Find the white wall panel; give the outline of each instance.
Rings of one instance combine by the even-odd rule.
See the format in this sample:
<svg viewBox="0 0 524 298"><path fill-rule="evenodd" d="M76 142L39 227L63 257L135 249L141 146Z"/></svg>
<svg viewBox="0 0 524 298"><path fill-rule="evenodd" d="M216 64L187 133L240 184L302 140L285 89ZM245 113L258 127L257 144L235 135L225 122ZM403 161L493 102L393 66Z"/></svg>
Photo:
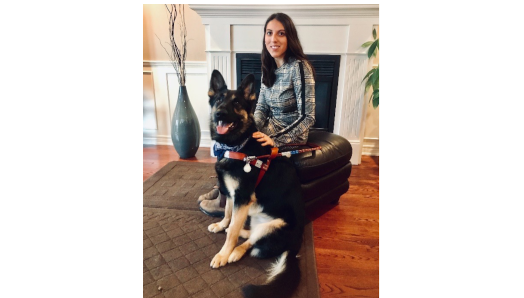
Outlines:
<svg viewBox="0 0 524 298"><path fill-rule="evenodd" d="M172 145L170 133L171 133L171 119L176 107L179 89L178 77L174 69L168 61L144 61L144 69L150 69L150 74L152 78L155 100L154 113L156 117L157 129L153 129L144 125L144 132L143 144L149 144ZM201 130L201 141L200 146L205 147L209 147L211 143L209 131L209 112L207 91L208 93L209 83L207 77L207 71L206 62L194 62L188 61L186 64L186 85L189 97L193 108L198 118ZM146 74L148 71L144 70L144 99L147 93L151 93L149 86L146 92Z"/></svg>
<svg viewBox="0 0 524 298"><path fill-rule="evenodd" d="M156 114L155 103L155 97L153 80L152 73L148 71L144 71L143 74L143 129L148 130L156 130L157 128Z"/></svg>

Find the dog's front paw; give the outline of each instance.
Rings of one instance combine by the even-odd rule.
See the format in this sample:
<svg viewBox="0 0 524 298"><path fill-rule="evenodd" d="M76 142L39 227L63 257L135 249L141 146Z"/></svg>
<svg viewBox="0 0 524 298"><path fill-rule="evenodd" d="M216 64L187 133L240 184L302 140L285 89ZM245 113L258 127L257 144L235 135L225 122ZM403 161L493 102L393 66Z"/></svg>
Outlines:
<svg viewBox="0 0 524 298"><path fill-rule="evenodd" d="M211 232L216 233L223 231L224 229L220 223L219 221L219 223L215 223L211 224L208 226L208 230Z"/></svg>
<svg viewBox="0 0 524 298"><path fill-rule="evenodd" d="M217 253L212 260L210 264L211 267L214 268L218 268L226 265L228 261L228 256L223 255L219 253Z"/></svg>
<svg viewBox="0 0 524 298"><path fill-rule="evenodd" d="M237 246L233 251L229 257L228 259L228 263L231 263L236 262L242 258L246 251L246 249L242 246Z"/></svg>

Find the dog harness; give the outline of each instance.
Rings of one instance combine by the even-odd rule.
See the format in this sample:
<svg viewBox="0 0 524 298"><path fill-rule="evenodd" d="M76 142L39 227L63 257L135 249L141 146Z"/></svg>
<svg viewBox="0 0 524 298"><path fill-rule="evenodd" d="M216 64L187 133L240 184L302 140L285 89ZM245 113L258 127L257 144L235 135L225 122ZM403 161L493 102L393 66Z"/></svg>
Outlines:
<svg viewBox="0 0 524 298"><path fill-rule="evenodd" d="M320 148L322 147L311 143L306 143L310 148L289 151L278 153L279 149L276 147L271 148L271 154L267 155L255 156L248 156L243 153L231 151L226 151L223 156L226 158L244 161L246 164L243 169L248 174L251 170L251 165L261 169L255 186L256 188L269 167L271 161L277 157L281 156L290 157L295 154L313 151L322 149ZM259 159L265 159L263 158L268 158L265 164ZM289 144L288 146L297 146L294 144Z"/></svg>

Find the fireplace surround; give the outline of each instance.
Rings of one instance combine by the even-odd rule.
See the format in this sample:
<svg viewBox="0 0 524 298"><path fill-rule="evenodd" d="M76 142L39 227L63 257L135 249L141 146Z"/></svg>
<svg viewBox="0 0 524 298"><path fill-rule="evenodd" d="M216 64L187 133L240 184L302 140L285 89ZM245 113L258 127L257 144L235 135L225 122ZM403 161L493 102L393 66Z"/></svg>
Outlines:
<svg viewBox="0 0 524 298"><path fill-rule="evenodd" d="M268 16L276 12L286 13L293 19L305 53L309 57L316 55L338 56L340 60L336 85L334 105L330 105L327 117L333 115L332 119L328 120L327 129L347 139L353 147L352 164L360 164L367 104L363 80L364 76L371 67L371 61L367 58L366 50L360 46L365 42L371 40L373 26L379 24L379 6L375 4L357 5L232 5L189 4L190 8L199 14L205 27L207 72L208 80L214 68L219 70L229 86L234 89L238 85L237 54L260 53L262 45L264 24Z"/></svg>

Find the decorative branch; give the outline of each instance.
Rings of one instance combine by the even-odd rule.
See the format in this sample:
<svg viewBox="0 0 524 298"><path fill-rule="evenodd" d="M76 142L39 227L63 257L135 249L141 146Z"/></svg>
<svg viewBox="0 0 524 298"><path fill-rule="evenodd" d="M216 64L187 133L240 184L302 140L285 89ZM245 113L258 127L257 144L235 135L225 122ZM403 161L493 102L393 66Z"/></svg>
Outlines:
<svg viewBox="0 0 524 298"><path fill-rule="evenodd" d="M168 55L174 68L177 73L178 78L180 86L185 86L185 77L186 73L185 62L187 55L187 32L185 22L185 10L183 5L179 4L178 10L175 4L171 4L171 11L167 5L165 5L169 15L169 31L170 43L168 43L170 47L170 52L166 49L158 37L161 45L164 49ZM175 40L175 22L178 15L179 10L181 18L180 27L181 47L178 46Z"/></svg>

